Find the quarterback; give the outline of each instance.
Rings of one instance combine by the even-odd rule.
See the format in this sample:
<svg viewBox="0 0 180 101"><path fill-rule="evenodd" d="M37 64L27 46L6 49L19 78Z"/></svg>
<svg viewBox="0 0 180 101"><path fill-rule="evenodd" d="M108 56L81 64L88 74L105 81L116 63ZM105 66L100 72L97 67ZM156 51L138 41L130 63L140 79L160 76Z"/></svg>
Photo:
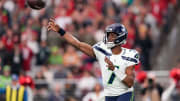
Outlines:
<svg viewBox="0 0 180 101"><path fill-rule="evenodd" d="M49 31L51 30L56 32L64 38L67 42L80 50L86 54L97 59L100 65L101 69L102 76L104 89L105 97L105 101L134 101L133 87L134 81L134 66L138 64L139 62L139 55L137 51L132 49L129 49L121 47L121 45L126 43L127 34L128 34L127 30L123 25L119 23L115 23L106 27L105 32L105 36L103 41L99 42L93 46L91 46L85 43L78 40L73 36L57 25L53 19L50 19L50 20L47 27Z"/></svg>

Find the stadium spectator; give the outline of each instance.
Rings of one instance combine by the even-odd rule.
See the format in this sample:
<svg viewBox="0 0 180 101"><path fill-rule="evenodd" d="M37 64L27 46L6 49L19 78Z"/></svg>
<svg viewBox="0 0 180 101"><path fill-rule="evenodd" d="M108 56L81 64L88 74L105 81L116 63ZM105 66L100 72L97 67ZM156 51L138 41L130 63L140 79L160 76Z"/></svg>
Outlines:
<svg viewBox="0 0 180 101"><path fill-rule="evenodd" d="M6 50L2 41L0 41L0 54L1 62L1 66L5 65L6 63L7 58L7 54Z"/></svg>
<svg viewBox="0 0 180 101"><path fill-rule="evenodd" d="M79 82L78 84L78 88L85 93L82 94L88 93L86 92L89 91L93 90L93 86L94 87L96 83L96 79L87 71L84 71L82 77ZM88 85L87 86L87 84L88 84Z"/></svg>
<svg viewBox="0 0 180 101"><path fill-rule="evenodd" d="M59 52L63 50L59 50L60 49L56 46L53 46L51 49L51 54L49 58L49 64L53 65L57 65L62 64L63 60L62 54L59 54L61 53Z"/></svg>
<svg viewBox="0 0 180 101"><path fill-rule="evenodd" d="M22 38L20 49L21 49L23 58L22 67L23 65L23 70L28 71L32 70L31 69L31 63L33 55L34 55L32 51L27 45L27 40L24 38Z"/></svg>
<svg viewBox="0 0 180 101"><path fill-rule="evenodd" d="M40 40L44 42L45 41L47 41L47 31L46 26L48 22L49 21L45 18L43 19L42 20L42 24L41 31Z"/></svg>
<svg viewBox="0 0 180 101"><path fill-rule="evenodd" d="M66 16L67 12L68 11L64 8L61 8L58 7L54 9L58 11L54 11L56 12L54 13L58 13L56 19L57 24L61 25L64 29L65 28L67 24L71 24L72 22L72 18L68 16ZM61 12L59 12L60 8L61 9Z"/></svg>
<svg viewBox="0 0 180 101"><path fill-rule="evenodd" d="M26 26L28 26L22 34L22 37L26 39L27 43L27 46L32 50L33 54L37 55L36 54L39 52L38 41L37 43L38 37L37 39L38 33L30 27L34 26L30 23L35 23L35 21L31 19L29 19L28 22L29 25Z"/></svg>
<svg viewBox="0 0 180 101"><path fill-rule="evenodd" d="M68 45L64 54L63 55L63 65L66 67L77 66L78 68L81 64L81 62L79 61L81 61L79 56L76 51L75 48L69 45Z"/></svg>
<svg viewBox="0 0 180 101"><path fill-rule="evenodd" d="M3 95L1 94L5 95L4 101L7 100L5 101L10 101L12 99L15 101L16 101L16 99L19 101L28 101L28 94L26 88L23 88L25 87L20 85L18 80L19 80L17 75L14 75L13 73L12 78L12 82L10 84L3 88L0 88L0 95Z"/></svg>
<svg viewBox="0 0 180 101"><path fill-rule="evenodd" d="M94 21L92 21L89 19L85 20L84 20L82 24L82 26L84 30L84 32L82 33L78 33L79 35L79 37L78 37L81 41L86 42L92 45L95 44L95 40L93 36L95 32L93 31L95 31L95 27L93 26L95 26L93 22ZM84 36L85 34L85 37L83 38L80 36Z"/></svg>
<svg viewBox="0 0 180 101"><path fill-rule="evenodd" d="M28 74L24 71L21 71L20 74L19 79L19 83L24 86L26 87L30 87L32 89L36 88L35 87L34 81L31 76L27 75Z"/></svg>
<svg viewBox="0 0 180 101"><path fill-rule="evenodd" d="M94 91L89 93L85 96L84 97L82 101L104 101L104 95L102 90L101 92L102 88L101 90L101 85L98 83L97 83L94 88Z"/></svg>
<svg viewBox="0 0 180 101"><path fill-rule="evenodd" d="M65 79L67 75L66 70L66 68L65 70L62 66L58 68L58 69L54 74L54 79Z"/></svg>
<svg viewBox="0 0 180 101"><path fill-rule="evenodd" d="M11 76L11 70L10 66L6 65L3 67L3 75L0 75L0 82L1 80L0 84L0 88L3 88L10 84L11 84L12 79Z"/></svg>
<svg viewBox="0 0 180 101"><path fill-rule="evenodd" d="M102 10L103 15L108 18L114 18L119 12L119 10L116 5L113 1L109 1L107 0L104 4Z"/></svg>
<svg viewBox="0 0 180 101"><path fill-rule="evenodd" d="M140 54L141 54L141 55L140 59L143 67L142 69L147 70L151 70L150 62L149 58L150 60L150 52L152 48L152 41L150 35L149 29L148 29L147 25L143 24L140 24L138 28L139 33L137 39L136 38L136 43L135 45L139 46L141 50L142 50Z"/></svg>
<svg viewBox="0 0 180 101"><path fill-rule="evenodd" d="M1 75L2 63L2 59L0 57L0 75Z"/></svg>
<svg viewBox="0 0 180 101"><path fill-rule="evenodd" d="M36 75L34 79L38 82L39 80L39 82L37 85L35 82L35 88L34 95L35 93L34 100L35 101L47 101L48 99L48 90L47 92L48 88L48 85L46 79L43 74L43 72L41 69L40 71L36 73Z"/></svg>
<svg viewBox="0 0 180 101"><path fill-rule="evenodd" d="M170 78L171 78L169 83L170 83L169 87L163 92L161 99L163 101L176 101L180 100L180 95L179 97L180 91L180 69L178 68L173 68L170 72Z"/></svg>
<svg viewBox="0 0 180 101"><path fill-rule="evenodd" d="M10 13L11 15L12 13L15 8L15 2L11 0L6 0L6 1L3 6L3 7L9 11Z"/></svg>
<svg viewBox="0 0 180 101"><path fill-rule="evenodd" d="M42 41L40 44L39 51L37 54L37 59L36 57L37 63L37 65L43 65L48 64L48 59L50 55L50 51L48 47L47 48L47 44L46 41Z"/></svg>
<svg viewBox="0 0 180 101"><path fill-rule="evenodd" d="M177 84L174 80L170 80L170 84L167 89L163 92L161 99L163 101L179 101L180 100L179 93L180 95L180 91L179 80Z"/></svg>
<svg viewBox="0 0 180 101"><path fill-rule="evenodd" d="M69 97L68 98L67 96L66 101L79 101L77 99L71 96Z"/></svg>
<svg viewBox="0 0 180 101"><path fill-rule="evenodd" d="M34 101L34 97L33 90L35 88L34 85L35 87L33 79L29 76L27 75L26 74L24 71L22 71L19 77L19 81L20 85L24 86L26 88L28 95L28 100L26 101Z"/></svg>
<svg viewBox="0 0 180 101"><path fill-rule="evenodd" d="M64 100L65 98L65 97L62 93L60 84L56 84L53 88L53 91L50 95L48 99L48 101L66 101Z"/></svg>
<svg viewBox="0 0 180 101"><path fill-rule="evenodd" d="M42 71L44 76L49 84L54 80L53 78L53 74L54 74L50 68L50 67L46 65L42 65L41 68Z"/></svg>
<svg viewBox="0 0 180 101"><path fill-rule="evenodd" d="M37 89L37 91L40 91L45 89L46 90L48 87L45 76L44 76L43 71L41 70L39 72L36 73L35 80L39 80L39 81L42 81L42 83L39 84L35 84L35 87ZM43 82L44 81L44 82Z"/></svg>
<svg viewBox="0 0 180 101"><path fill-rule="evenodd" d="M65 87L65 94L69 96L76 96L77 90L76 92L77 86L76 84L71 82L71 81L75 80L75 79L72 73L70 72L67 73L67 78L66 78L68 82L66 82ZM67 98L67 97L66 96L66 98Z"/></svg>
<svg viewBox="0 0 180 101"><path fill-rule="evenodd" d="M14 50L12 56L12 64L11 73L14 74L19 75L21 70L22 70L22 65L23 59L22 52L19 46L19 44L15 44L14 46Z"/></svg>
<svg viewBox="0 0 180 101"><path fill-rule="evenodd" d="M25 76L27 77L20 77L26 81L22 83L24 84L20 84L22 85L26 88L28 95L28 101L34 101L34 94L33 93L34 83L31 77L29 76ZM21 80L20 78L19 82Z"/></svg>
<svg viewBox="0 0 180 101"><path fill-rule="evenodd" d="M4 44L7 51L10 52L13 50L14 46L13 33L12 29L7 29L6 34L2 37L1 41L2 39L3 44Z"/></svg>
<svg viewBox="0 0 180 101"><path fill-rule="evenodd" d="M135 28L133 24L134 23L133 18L133 14L130 13L128 14L123 17L123 22L122 20L123 23L126 27L128 31L127 42L124 46L123 44L123 47L132 49L134 47L135 43L136 36L136 32Z"/></svg>
<svg viewBox="0 0 180 101"><path fill-rule="evenodd" d="M148 100L153 101L161 101L161 97L163 90L162 86L158 83L156 82L156 78L154 74L151 73L150 72L142 85L141 95L142 97L142 101L150 101Z"/></svg>
<svg viewBox="0 0 180 101"><path fill-rule="evenodd" d="M11 27L11 22L12 24L11 20L11 16L10 13L6 8L5 10L4 5L6 1L7 0L2 0L0 3L0 19L1 25L0 23L2 30L0 30L1 34L0 35L4 34L6 29L9 27Z"/></svg>

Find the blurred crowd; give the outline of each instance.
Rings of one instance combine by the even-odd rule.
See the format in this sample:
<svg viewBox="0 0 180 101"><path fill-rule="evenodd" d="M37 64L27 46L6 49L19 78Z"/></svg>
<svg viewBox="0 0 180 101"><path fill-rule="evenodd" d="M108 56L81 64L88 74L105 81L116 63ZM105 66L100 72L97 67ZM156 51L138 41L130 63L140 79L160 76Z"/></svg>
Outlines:
<svg viewBox="0 0 180 101"><path fill-rule="evenodd" d="M169 79L165 78L164 80L168 80L169 83L167 85L162 79L161 82L159 82L157 81L160 81L160 79L158 80L155 73L151 72L148 73L144 71L139 71L136 76L136 79L137 81L135 85L135 91L138 96L136 97L139 98L135 100L140 101L179 101L180 99L180 95L179 97L180 91L180 66L179 63L176 67L171 70L170 69L169 75Z"/></svg>
<svg viewBox="0 0 180 101"><path fill-rule="evenodd" d="M83 101L95 101L95 99L102 95L101 77L99 66L94 58L89 57L76 49L67 43L56 34L53 32L48 32L46 28L49 18L55 18L57 24L75 36L81 41L85 42L92 45L99 41L102 41L104 36L104 30L107 25L117 22L124 24L128 31L127 43L123 47L136 49L141 54L141 63L136 67L136 71L147 70L152 70L152 67L150 63L150 57L153 47L160 35L160 32L167 19L167 15L169 14L169 9L176 5L177 0L46 0L46 8L37 11L28 7L25 0L1 0L0 3L0 76L0 87L4 87L8 84L11 84L12 78L12 74L17 76L20 84L28 86L32 89L34 96L34 101L78 101L83 99ZM161 101L159 100L146 100L145 101ZM149 82L152 83L154 79L150 79ZM162 87L159 87L161 94ZM96 93L87 93L93 91ZM27 84L23 82L28 82ZM91 97L91 99L87 98Z"/></svg>

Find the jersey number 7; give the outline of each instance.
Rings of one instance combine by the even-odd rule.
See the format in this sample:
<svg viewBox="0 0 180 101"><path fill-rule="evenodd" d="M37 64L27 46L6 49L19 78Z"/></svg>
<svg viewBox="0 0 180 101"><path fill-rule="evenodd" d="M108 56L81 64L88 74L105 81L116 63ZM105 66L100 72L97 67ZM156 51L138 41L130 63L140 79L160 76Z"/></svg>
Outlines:
<svg viewBox="0 0 180 101"><path fill-rule="evenodd" d="M116 76L114 72L113 71L108 81L108 84L112 84ZM119 66L116 66L114 67L119 69Z"/></svg>

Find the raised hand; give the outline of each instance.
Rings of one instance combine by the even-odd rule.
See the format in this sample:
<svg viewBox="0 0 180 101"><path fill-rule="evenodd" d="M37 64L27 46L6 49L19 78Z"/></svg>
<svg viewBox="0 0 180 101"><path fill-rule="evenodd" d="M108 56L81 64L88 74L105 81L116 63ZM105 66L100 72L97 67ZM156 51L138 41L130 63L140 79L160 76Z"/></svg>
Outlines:
<svg viewBox="0 0 180 101"><path fill-rule="evenodd" d="M61 27L56 24L54 19L50 18L49 23L48 21L48 26L47 27L48 31L52 30L53 31L58 32L60 28Z"/></svg>

